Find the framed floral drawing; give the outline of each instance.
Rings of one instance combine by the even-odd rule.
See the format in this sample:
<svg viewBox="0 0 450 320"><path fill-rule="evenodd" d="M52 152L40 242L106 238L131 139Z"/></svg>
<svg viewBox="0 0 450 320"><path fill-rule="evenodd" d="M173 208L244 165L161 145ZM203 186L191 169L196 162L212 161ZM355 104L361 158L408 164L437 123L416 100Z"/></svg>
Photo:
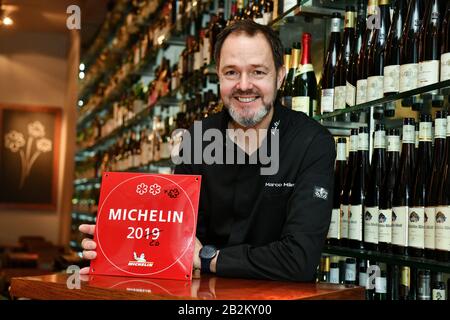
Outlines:
<svg viewBox="0 0 450 320"><path fill-rule="evenodd" d="M45 209L52 210L56 209L57 196L58 168L61 119L61 112L60 108L16 105L0 105L0 207L27 209Z"/></svg>

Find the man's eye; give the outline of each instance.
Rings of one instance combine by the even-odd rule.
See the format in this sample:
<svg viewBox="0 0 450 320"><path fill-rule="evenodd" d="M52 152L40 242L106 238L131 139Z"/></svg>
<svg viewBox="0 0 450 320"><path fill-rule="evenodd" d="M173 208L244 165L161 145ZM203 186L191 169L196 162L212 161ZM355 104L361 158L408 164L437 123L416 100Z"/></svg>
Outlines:
<svg viewBox="0 0 450 320"><path fill-rule="evenodd" d="M259 70L255 70L254 73L256 76L262 76L266 74L264 71Z"/></svg>
<svg viewBox="0 0 450 320"><path fill-rule="evenodd" d="M227 76L231 76L236 75L236 72L232 70L228 70L230 71L226 71L225 74Z"/></svg>

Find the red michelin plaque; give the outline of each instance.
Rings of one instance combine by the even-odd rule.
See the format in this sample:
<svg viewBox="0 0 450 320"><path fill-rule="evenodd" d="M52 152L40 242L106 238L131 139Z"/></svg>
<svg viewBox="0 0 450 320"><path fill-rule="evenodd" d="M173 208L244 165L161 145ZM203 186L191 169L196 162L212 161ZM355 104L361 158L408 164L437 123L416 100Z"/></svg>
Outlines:
<svg viewBox="0 0 450 320"><path fill-rule="evenodd" d="M95 274L190 280L192 276L193 260L201 176L187 175L164 175L136 173L104 172L102 181L94 239L97 243L97 258L91 262L90 273Z"/></svg>

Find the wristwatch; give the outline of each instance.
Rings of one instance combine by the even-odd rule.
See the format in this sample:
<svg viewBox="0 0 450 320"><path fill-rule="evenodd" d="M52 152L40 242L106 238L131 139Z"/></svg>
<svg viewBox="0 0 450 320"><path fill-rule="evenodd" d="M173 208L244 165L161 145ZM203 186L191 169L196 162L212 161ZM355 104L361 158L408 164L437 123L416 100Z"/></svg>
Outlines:
<svg viewBox="0 0 450 320"><path fill-rule="evenodd" d="M215 246L211 245L207 245L203 246L199 253L199 256L201 260L201 273L209 273L211 272L210 267L211 260L217 255L217 250Z"/></svg>

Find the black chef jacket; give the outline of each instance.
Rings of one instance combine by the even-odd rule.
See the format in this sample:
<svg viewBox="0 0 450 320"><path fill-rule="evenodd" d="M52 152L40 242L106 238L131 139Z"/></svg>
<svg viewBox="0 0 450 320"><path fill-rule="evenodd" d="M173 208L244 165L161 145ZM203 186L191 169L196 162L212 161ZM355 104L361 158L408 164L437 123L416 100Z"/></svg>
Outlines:
<svg viewBox="0 0 450 320"><path fill-rule="evenodd" d="M197 228L197 236L203 245L212 244L220 249L216 270L217 276L299 281L312 281L318 265L331 218L335 153L334 139L327 129L301 112L293 111L276 102L273 117L269 129L278 128L279 140L279 170L275 175L260 175L261 164L248 164L249 156L245 157L247 164L180 164L175 167L175 174L196 174L202 176L202 181ZM201 121L203 131L210 128L220 129L224 136L231 116L225 110ZM271 135L270 130L267 136L270 147ZM195 132L191 127L190 132L193 137ZM203 148L210 143L204 141ZM233 141L229 140L224 149Z"/></svg>

